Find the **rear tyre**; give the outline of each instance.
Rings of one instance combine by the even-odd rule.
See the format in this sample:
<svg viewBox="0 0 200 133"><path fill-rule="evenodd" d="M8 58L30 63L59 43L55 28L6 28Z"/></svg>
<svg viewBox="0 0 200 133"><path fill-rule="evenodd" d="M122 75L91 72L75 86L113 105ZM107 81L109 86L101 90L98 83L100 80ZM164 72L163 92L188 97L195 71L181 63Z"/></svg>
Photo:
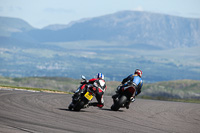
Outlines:
<svg viewBox="0 0 200 133"><path fill-rule="evenodd" d="M111 110L116 111L118 111L120 107L121 107L126 103L127 99L127 97L123 95L119 98L119 100L117 101L111 106Z"/></svg>
<svg viewBox="0 0 200 133"><path fill-rule="evenodd" d="M74 108L74 111L80 111L81 109L82 108L83 108L85 104L84 101L81 101L77 103Z"/></svg>

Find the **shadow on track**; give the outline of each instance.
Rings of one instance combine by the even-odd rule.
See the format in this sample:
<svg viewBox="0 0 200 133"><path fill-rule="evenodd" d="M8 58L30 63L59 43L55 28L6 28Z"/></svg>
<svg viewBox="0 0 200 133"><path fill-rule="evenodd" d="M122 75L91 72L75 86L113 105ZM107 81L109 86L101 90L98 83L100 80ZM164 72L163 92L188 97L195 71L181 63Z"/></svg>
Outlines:
<svg viewBox="0 0 200 133"><path fill-rule="evenodd" d="M56 108L63 111L78 112L89 112L85 110L76 111L72 110L71 110L64 108Z"/></svg>
<svg viewBox="0 0 200 133"><path fill-rule="evenodd" d="M124 112L124 110L122 110L114 111L109 108L102 108L101 110L109 111L118 112Z"/></svg>
<svg viewBox="0 0 200 133"><path fill-rule="evenodd" d="M70 110L66 108L56 108L63 111L77 112L90 112L92 111L82 110L78 111ZM99 110L109 111L113 111L114 110L112 110L108 108L103 108ZM114 111L115 112L124 112L124 110L117 110L119 111Z"/></svg>

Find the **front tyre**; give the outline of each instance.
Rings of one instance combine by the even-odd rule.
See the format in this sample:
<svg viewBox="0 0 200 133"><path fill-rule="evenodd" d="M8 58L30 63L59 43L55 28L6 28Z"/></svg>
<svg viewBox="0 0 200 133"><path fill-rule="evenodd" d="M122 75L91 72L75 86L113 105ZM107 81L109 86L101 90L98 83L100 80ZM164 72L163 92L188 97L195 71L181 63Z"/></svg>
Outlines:
<svg viewBox="0 0 200 133"><path fill-rule="evenodd" d="M68 107L69 110L71 111L73 108L72 102Z"/></svg>
<svg viewBox="0 0 200 133"><path fill-rule="evenodd" d="M126 101L127 101L127 97L123 95L118 99L120 100L117 101L111 106L111 110L116 111L118 111L120 107L123 107L121 106L125 105Z"/></svg>

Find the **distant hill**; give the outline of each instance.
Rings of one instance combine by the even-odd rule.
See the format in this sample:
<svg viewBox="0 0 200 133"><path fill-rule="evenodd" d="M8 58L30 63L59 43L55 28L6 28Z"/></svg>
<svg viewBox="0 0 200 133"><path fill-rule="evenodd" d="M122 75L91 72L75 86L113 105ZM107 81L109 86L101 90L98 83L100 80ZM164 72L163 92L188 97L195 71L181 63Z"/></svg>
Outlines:
<svg viewBox="0 0 200 133"><path fill-rule="evenodd" d="M18 18L2 17L0 17L0 36L9 36L13 33L19 32L23 32L28 31L34 29L33 27L23 20Z"/></svg>
<svg viewBox="0 0 200 133"><path fill-rule="evenodd" d="M67 25L55 24L54 25L50 25L43 28L41 29L46 30L51 30L56 31L62 29L64 29L70 26Z"/></svg>
<svg viewBox="0 0 200 133"><path fill-rule="evenodd" d="M25 32L19 33L14 34L13 36L21 39L26 38L23 36L29 36L35 40L42 42L64 42L75 41L90 40L113 41L119 41L125 44L130 45L148 45L164 49L169 48L185 47L200 46L200 19L196 19L186 18L179 17L153 13L132 11L123 11L118 13L92 18L87 20L74 23L66 27L61 24L59 29L57 24L52 28L38 29Z"/></svg>
<svg viewBox="0 0 200 133"><path fill-rule="evenodd" d="M34 28L22 19L14 18L0 17L0 75L11 77L28 77L32 76L53 77L68 77L77 79L83 74L92 77L98 72L101 72L105 74L106 80L120 81L125 77L134 72L137 67L143 70L143 78L145 82L153 82L186 79L200 80L200 53L200 19L185 18L167 15L153 13L132 11L122 11L117 13L91 18L78 20L65 25L66 24L58 24L47 26L41 29Z"/></svg>

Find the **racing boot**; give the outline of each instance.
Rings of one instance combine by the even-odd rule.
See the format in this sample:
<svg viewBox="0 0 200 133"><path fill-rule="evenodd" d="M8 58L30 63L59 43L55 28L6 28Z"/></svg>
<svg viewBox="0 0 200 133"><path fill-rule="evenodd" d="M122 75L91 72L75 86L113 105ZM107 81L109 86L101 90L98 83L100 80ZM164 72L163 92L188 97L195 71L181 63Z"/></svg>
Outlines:
<svg viewBox="0 0 200 133"><path fill-rule="evenodd" d="M87 104L82 107L84 108L89 108L89 104Z"/></svg>
<svg viewBox="0 0 200 133"><path fill-rule="evenodd" d="M135 97L131 97L130 100L132 102L136 101L135 100Z"/></svg>
<svg viewBox="0 0 200 133"><path fill-rule="evenodd" d="M130 103L135 101L135 97L130 97L130 98L127 102L125 106L126 106L126 109L130 109L129 108Z"/></svg>

